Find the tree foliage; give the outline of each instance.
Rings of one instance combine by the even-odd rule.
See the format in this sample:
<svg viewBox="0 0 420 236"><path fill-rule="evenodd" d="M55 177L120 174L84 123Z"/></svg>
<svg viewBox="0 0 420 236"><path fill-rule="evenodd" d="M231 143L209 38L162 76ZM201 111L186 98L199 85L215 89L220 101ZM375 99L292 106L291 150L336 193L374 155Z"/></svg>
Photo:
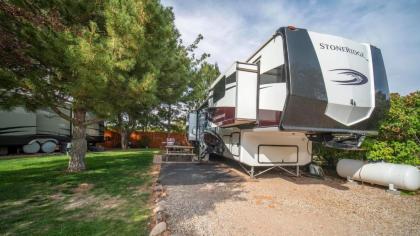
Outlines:
<svg viewBox="0 0 420 236"><path fill-rule="evenodd" d="M183 47L179 39L179 34L174 25L174 17L171 9L162 6L158 0L114 0L96 1L74 0L41 0L37 1L5 0L0 2L0 55L2 59L0 63L0 105L4 108L12 108L16 106L24 106L31 110L43 107L49 107L59 115L73 123L72 149L69 170L76 171L85 169L84 160L86 149L86 126L98 120L87 120L86 111L92 112L100 119L115 117L130 121L135 120L142 109L147 111L151 104L155 105L162 101L170 103L179 99L186 87L188 79L189 61L187 49ZM70 116L59 109L67 104L71 105L74 115Z"/></svg>
<svg viewBox="0 0 420 236"><path fill-rule="evenodd" d="M215 79L220 75L220 72L217 64L211 64L205 61L198 65L192 73L191 80L189 84L189 89L184 99L191 110L197 109L199 105L203 102L206 97L206 93Z"/></svg>
<svg viewBox="0 0 420 236"><path fill-rule="evenodd" d="M177 31L174 24L174 17L172 12L169 8L165 8L155 1L116 1L108 14L112 15L112 21L107 24L113 56L116 60L115 80L110 86L111 93L106 95L113 99L109 102L112 106L111 124L121 132L121 144L124 149L128 147L128 135L136 128L140 127L140 121L144 121L145 112L162 103L173 102L180 98L182 92L185 88L188 78L189 60L186 48L182 45Z"/></svg>
<svg viewBox="0 0 420 236"><path fill-rule="evenodd" d="M173 132L184 132L186 127L186 116L190 110L191 111L197 108L205 98L206 93L211 84L217 77L220 73L217 64L210 64L205 60L210 57L210 54L204 53L197 58L194 51L198 48L199 42L205 38L201 35L198 35L195 41L185 49L188 54L189 69L184 71L186 73L177 87L173 87L174 78L170 78L170 82L166 84L165 80L158 80L164 83L162 85L168 86L169 85L159 97L160 103L151 110L154 111L149 113L146 117L141 118L140 127L145 127L149 129L154 130Z"/></svg>
<svg viewBox="0 0 420 236"><path fill-rule="evenodd" d="M6 43L2 46L1 55L7 55L8 60L2 60L0 70L2 92L1 103L4 107L9 107L22 104L32 110L41 106L47 106L55 109L70 101L75 109L82 109L97 112L98 108L95 104L105 104L100 99L111 68L110 58L106 48L106 40L103 36L104 28L104 17L100 10L104 5L81 1L1 1L0 6L0 27L3 34L2 40ZM72 117L59 114L70 121ZM10 45L6 42L15 42Z"/></svg>
<svg viewBox="0 0 420 236"><path fill-rule="evenodd" d="M381 124L378 137L374 139L367 140L365 144L367 151L367 159L372 160L384 160L393 163L402 163L414 165L420 165L420 91L416 91L406 96L401 96L398 94L391 94L391 107L387 115Z"/></svg>
<svg viewBox="0 0 420 236"><path fill-rule="evenodd" d="M87 149L86 138L86 126L97 120L87 120L86 112L90 111L100 116L105 116L108 109L107 103L103 95L106 91L107 83L112 80L113 62L107 46L108 42L104 9L109 7L108 2L86 1L30 1L8 0L0 2L0 26L4 41L14 43L2 47L0 55L8 55L8 60L2 61L0 65L1 106L8 108L21 104L32 111L40 107L48 107L65 119L73 122L71 157L69 163L69 171L79 171L85 169L84 157ZM59 108L72 106L73 116L63 111Z"/></svg>

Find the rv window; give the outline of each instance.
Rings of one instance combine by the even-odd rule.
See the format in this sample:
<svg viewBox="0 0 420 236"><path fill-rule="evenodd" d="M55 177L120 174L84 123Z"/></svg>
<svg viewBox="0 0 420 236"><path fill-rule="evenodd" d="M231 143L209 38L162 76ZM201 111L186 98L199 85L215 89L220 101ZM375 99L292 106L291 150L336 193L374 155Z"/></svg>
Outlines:
<svg viewBox="0 0 420 236"><path fill-rule="evenodd" d="M230 76L226 78L226 84L235 83L236 81L236 72L234 72L234 73L230 75Z"/></svg>
<svg viewBox="0 0 420 236"><path fill-rule="evenodd" d="M225 85L226 77L222 77L222 79L214 86L213 93L213 103L217 102L218 101L224 97L225 93Z"/></svg>
<svg viewBox="0 0 420 236"><path fill-rule="evenodd" d="M260 84L280 83L285 83L286 81L284 69L284 64L283 64L260 75Z"/></svg>

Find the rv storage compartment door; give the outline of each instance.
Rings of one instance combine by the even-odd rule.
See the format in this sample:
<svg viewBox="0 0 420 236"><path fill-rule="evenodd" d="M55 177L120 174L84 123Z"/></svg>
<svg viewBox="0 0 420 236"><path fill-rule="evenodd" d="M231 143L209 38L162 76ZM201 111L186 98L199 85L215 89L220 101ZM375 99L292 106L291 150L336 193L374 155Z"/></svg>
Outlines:
<svg viewBox="0 0 420 236"><path fill-rule="evenodd" d="M237 62L237 80L236 115L237 124L242 121L255 122L257 114L257 80L258 76L257 72L257 66L253 64L248 64Z"/></svg>
<svg viewBox="0 0 420 236"><path fill-rule="evenodd" d="M288 145L259 145L258 148L258 162L262 164L265 163L279 164L282 163L287 164L285 163L290 163L290 164L299 162L298 161L298 146Z"/></svg>
<svg viewBox="0 0 420 236"><path fill-rule="evenodd" d="M345 132L364 133L375 132L381 111L386 110L388 95L387 81L381 54L369 45L355 42L344 38L311 32L302 29L290 30L286 28L282 30L286 39L288 70L288 93L284 110L280 123L282 130L296 130L322 132Z"/></svg>

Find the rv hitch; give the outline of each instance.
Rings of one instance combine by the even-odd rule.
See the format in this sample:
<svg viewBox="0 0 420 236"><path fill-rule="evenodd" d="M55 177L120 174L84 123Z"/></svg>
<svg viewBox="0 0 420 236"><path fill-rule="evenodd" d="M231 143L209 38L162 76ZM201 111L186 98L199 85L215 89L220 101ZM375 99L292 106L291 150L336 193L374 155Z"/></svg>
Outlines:
<svg viewBox="0 0 420 236"><path fill-rule="evenodd" d="M351 134L347 135L342 135L336 136L331 140L327 142L324 143L325 146L337 149L350 150L360 150L360 147L363 142L365 138L365 136L364 135L356 134Z"/></svg>
<svg viewBox="0 0 420 236"><path fill-rule="evenodd" d="M318 142L327 147L338 149L349 150L360 150L361 145L363 142L366 136L361 134L349 133L339 133L335 134L331 133L320 133L316 134L309 134L307 135L308 139L314 142Z"/></svg>

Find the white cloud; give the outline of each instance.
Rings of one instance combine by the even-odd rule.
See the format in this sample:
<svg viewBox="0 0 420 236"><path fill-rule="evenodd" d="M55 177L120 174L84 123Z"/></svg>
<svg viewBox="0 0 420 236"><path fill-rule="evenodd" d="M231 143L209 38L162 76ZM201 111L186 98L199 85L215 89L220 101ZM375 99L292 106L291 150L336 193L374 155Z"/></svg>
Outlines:
<svg viewBox="0 0 420 236"><path fill-rule="evenodd" d="M211 54L210 62L218 62L222 71L235 61L245 59L254 51L280 26L293 25L313 31L338 35L362 42L367 42L381 48L384 58L391 90L405 94L420 88L420 74L417 70L417 66L420 61L420 34L418 25L420 21L419 4L415 2L371 1L363 1L359 0L330 2L322 1L260 1L184 1L164 0L164 5L173 6L176 18L175 22L182 35L183 40L188 44L192 42L200 32L205 39L200 43L198 53L206 52Z"/></svg>

